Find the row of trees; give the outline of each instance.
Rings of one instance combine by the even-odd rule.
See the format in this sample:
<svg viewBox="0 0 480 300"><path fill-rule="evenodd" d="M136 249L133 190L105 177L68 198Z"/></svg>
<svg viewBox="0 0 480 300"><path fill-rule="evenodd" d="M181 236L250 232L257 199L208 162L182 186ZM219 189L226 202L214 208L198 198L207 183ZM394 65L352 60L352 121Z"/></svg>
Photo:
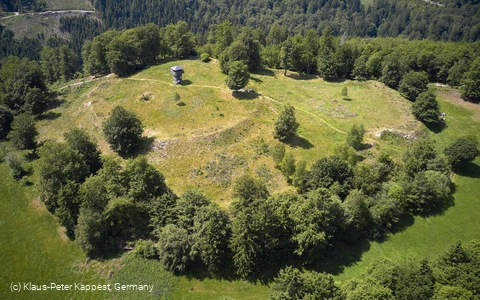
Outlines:
<svg viewBox="0 0 480 300"><path fill-rule="evenodd" d="M161 57L169 56L177 58L184 58L194 53L195 40L193 34L189 31L186 22L180 22L176 24L170 24L160 30L156 25L151 24L123 31L108 31L96 37L90 42L86 42L83 47L82 54L85 72L89 74L106 73L111 72L121 76L129 74L138 67L154 64L160 55Z"/></svg>
<svg viewBox="0 0 480 300"><path fill-rule="evenodd" d="M420 260L406 259L397 263L386 260L377 261L358 278L349 281L340 286L335 283L331 275L312 271L304 271L291 267L287 267L280 271L271 286L270 299L275 300L286 299L342 299L353 300L376 299L472 299L480 293L480 281L475 274L479 273L480 253L480 241L474 240L465 244L458 242L452 245L431 262L425 258Z"/></svg>

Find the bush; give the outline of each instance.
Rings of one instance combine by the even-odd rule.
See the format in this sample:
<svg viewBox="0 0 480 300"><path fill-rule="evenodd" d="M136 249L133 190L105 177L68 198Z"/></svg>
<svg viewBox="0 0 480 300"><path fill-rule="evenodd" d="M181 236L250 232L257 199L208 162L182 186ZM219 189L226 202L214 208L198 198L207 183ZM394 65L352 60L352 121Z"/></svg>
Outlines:
<svg viewBox="0 0 480 300"><path fill-rule="evenodd" d="M141 122L134 113L126 110L122 106L117 106L112 111L110 118L105 121L103 125L103 132L107 141L111 146L112 149L122 155L127 155L132 153L137 147L141 135L143 131Z"/></svg>
<svg viewBox="0 0 480 300"><path fill-rule="evenodd" d="M210 61L210 58L208 53L202 53L200 57L200 59L201 61L206 63Z"/></svg>
<svg viewBox="0 0 480 300"><path fill-rule="evenodd" d="M469 139L463 138L459 138L451 144L446 147L444 151L449 163L451 164L453 168L459 167L469 162L473 161L478 154L477 144Z"/></svg>
<svg viewBox="0 0 480 300"><path fill-rule="evenodd" d="M158 258L158 250L155 244L150 240L140 240L136 241L135 246L133 253L137 256L143 258L149 259L153 259Z"/></svg>

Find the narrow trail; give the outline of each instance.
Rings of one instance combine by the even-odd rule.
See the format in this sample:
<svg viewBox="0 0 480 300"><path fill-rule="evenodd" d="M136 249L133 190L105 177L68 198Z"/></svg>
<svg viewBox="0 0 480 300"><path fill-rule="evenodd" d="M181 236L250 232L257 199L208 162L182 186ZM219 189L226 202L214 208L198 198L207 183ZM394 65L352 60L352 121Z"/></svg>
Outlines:
<svg viewBox="0 0 480 300"><path fill-rule="evenodd" d="M85 80L72 84L68 85L58 88L58 90L62 90L66 88L71 87L77 86L92 82L98 80L108 78L112 76L113 76L113 74L109 74L101 77L98 77L93 79Z"/></svg>

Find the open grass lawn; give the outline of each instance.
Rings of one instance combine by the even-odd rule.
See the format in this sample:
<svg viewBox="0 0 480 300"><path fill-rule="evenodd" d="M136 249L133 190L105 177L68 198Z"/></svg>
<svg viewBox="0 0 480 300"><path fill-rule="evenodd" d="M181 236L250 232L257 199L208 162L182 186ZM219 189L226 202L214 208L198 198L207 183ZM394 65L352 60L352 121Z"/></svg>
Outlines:
<svg viewBox="0 0 480 300"><path fill-rule="evenodd" d="M281 71L264 70L251 76L249 87L257 90L255 94L233 93L224 86L225 75L221 74L216 60L206 64L196 60L166 62L146 69L128 78L111 77L64 89L56 104L37 124L41 140L62 140L62 133L75 126L84 127L98 142L103 153L112 153L102 135L102 123L117 104L137 113L145 128L141 152L166 176L167 184L180 194L187 188L198 187L214 200L227 207L231 199L231 182L239 175L248 172L263 178L273 193L290 188L265 151L275 143L272 134L274 121L285 103L294 104L300 125L298 136L286 148L298 159L304 159L311 163L316 159L333 154L335 145L344 141L346 132L353 123L363 123L367 130L366 142L374 145L371 149L362 151L360 155L367 158L380 149L388 151L396 159L400 159L408 143L398 143L382 140L375 134L384 129L393 129L407 133L427 130L410 115L411 103L392 90L377 82L326 82L313 76L283 75ZM425 218L418 217L406 219L382 242L366 242L346 252L339 248L336 257L321 262L315 269L334 273L339 283L360 275L375 260L383 257L398 261L405 257L435 257L450 244L458 239L465 241L479 237L480 202L476 199L480 189L478 159L465 173L454 177L457 188L454 205L443 213ZM23 189L10 180L5 165L0 165L0 173L4 179L0 182L1 226L2 263L8 265L2 275L2 284L14 277L26 280L31 276L47 279L53 273L66 280L93 280L90 273L79 273L74 266L86 260L77 247L57 232L57 223L40 204L34 205L23 195ZM93 262L88 270L101 270L102 276L112 270L110 282L145 281L156 285L156 297L176 299L268 299L269 288L266 284L245 282L234 278L212 279L195 270L185 275L176 277L164 271L157 262L122 258L101 263ZM458 136L479 133L480 111L477 106L460 101L454 90L439 90L441 109L447 113L447 129L433 134L440 151ZM185 68L184 85L173 86L169 67L180 63ZM340 94L343 87L348 87L348 97L344 99ZM130 297L126 293L114 297ZM37 265L30 269L32 260Z"/></svg>
<svg viewBox="0 0 480 300"><path fill-rule="evenodd" d="M3 162L0 166L0 262L1 269L0 276L0 299L66 299L74 297L82 298L105 297L107 294L64 291L22 291L14 294L10 290L10 282L32 282L32 284L49 284L53 282L59 284L72 284L76 283L91 284L101 284L105 282L105 277L100 273L96 274L92 271L85 271L82 266L87 259L79 247L68 239L59 228L58 223L51 214L47 212L44 206L36 200L32 201L20 184L13 181L6 165Z"/></svg>

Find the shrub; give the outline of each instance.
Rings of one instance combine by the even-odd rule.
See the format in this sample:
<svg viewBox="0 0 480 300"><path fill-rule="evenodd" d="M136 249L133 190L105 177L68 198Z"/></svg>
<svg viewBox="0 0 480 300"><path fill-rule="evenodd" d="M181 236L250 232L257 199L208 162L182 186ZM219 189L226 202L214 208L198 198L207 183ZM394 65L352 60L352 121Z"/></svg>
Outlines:
<svg viewBox="0 0 480 300"><path fill-rule="evenodd" d="M201 61L206 63L210 61L210 58L208 53L202 53L200 57L200 59Z"/></svg>

